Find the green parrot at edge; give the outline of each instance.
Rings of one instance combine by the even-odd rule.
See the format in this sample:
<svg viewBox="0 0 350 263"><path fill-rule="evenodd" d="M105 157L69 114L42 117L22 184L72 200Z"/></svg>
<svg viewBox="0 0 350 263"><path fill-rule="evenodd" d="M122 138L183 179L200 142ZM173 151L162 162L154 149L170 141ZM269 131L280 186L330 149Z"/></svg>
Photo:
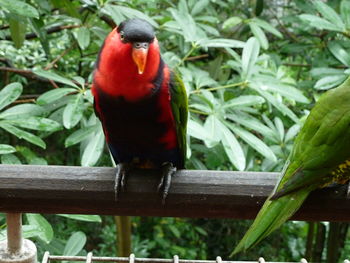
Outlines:
<svg viewBox="0 0 350 263"><path fill-rule="evenodd" d="M336 88L326 92L320 97L307 118L304 125L295 140L289 159L285 165L280 179L273 192L265 202L253 223L232 253L231 256L239 252L244 251L254 246L289 219L300 207L311 191L327 186L333 183L345 184L350 178L350 76L343 84Z"/></svg>

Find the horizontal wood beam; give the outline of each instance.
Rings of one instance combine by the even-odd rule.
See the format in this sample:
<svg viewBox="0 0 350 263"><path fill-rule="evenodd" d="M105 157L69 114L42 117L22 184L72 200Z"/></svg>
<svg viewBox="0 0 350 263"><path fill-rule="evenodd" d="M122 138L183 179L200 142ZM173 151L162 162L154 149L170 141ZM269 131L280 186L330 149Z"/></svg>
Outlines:
<svg viewBox="0 0 350 263"><path fill-rule="evenodd" d="M159 171L149 170L135 170L128 175L126 190L120 194L118 202L114 201L114 177L115 169L98 167L91 168L60 166L4 165L0 165L0 212L68 213L81 214L95 214L153 216L206 217L249 219L254 218L264 201L273 189L278 177L278 173L239 172L186 170L178 171L173 178L171 187L165 205L162 205L160 195L155 191L160 178ZM312 193L298 213L293 217L297 220L309 220L350 221L350 199L347 199L347 185L318 190Z"/></svg>

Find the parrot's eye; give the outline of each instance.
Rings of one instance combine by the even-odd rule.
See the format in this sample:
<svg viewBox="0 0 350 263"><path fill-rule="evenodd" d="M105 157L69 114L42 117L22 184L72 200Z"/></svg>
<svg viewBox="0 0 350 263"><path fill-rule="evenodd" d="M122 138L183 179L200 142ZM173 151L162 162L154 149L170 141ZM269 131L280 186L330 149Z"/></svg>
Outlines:
<svg viewBox="0 0 350 263"><path fill-rule="evenodd" d="M144 49L148 49L149 47L149 43L145 42L136 42L132 45L137 49L144 48Z"/></svg>
<svg viewBox="0 0 350 263"><path fill-rule="evenodd" d="M120 38L123 42L125 38L124 36L124 32L122 30L120 33Z"/></svg>

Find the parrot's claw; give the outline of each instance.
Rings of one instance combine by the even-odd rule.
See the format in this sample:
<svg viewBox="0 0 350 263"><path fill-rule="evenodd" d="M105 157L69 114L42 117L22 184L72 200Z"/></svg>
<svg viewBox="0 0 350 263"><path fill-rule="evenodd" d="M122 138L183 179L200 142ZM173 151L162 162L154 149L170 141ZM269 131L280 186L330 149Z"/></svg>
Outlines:
<svg viewBox="0 0 350 263"><path fill-rule="evenodd" d="M168 162L162 165L162 175L161 180L158 186L158 193L159 191L162 195L162 203L164 206L167 195L168 195L171 184L171 179L173 175L174 175L176 171L176 167L174 167L172 163Z"/></svg>
<svg viewBox="0 0 350 263"><path fill-rule="evenodd" d="M119 163L116 167L116 171L114 191L115 193L115 201L118 201L119 192L124 191L126 183L126 175L129 170L129 168L127 164L123 163Z"/></svg>

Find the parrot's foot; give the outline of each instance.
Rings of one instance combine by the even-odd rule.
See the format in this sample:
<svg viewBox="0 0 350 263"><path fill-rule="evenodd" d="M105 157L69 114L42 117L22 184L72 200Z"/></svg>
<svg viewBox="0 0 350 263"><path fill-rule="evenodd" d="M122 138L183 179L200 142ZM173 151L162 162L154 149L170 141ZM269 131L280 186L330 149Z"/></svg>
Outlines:
<svg viewBox="0 0 350 263"><path fill-rule="evenodd" d="M164 205L167 196L171 185L171 181L172 175L174 175L176 171L176 167L174 167L172 163L168 162L163 164L161 169L162 173L162 177L160 182L158 186L158 193L159 191L162 195L162 204Z"/></svg>
<svg viewBox="0 0 350 263"><path fill-rule="evenodd" d="M124 163L118 163L116 167L115 186L114 185L115 195L115 201L118 201L118 197L120 192L124 190L126 183L126 175L130 169L129 165Z"/></svg>

